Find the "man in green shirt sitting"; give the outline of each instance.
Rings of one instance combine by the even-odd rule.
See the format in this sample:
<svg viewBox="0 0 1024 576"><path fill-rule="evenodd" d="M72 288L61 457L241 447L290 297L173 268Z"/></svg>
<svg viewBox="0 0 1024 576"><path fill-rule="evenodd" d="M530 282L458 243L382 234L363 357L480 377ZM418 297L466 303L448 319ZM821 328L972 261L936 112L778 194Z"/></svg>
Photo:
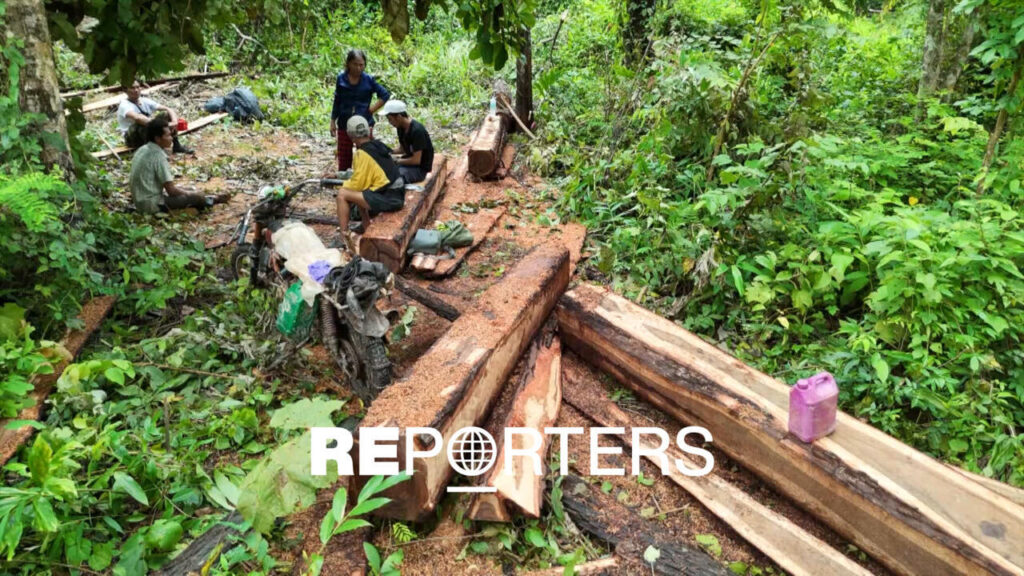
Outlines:
<svg viewBox="0 0 1024 576"><path fill-rule="evenodd" d="M142 213L151 214L162 211L192 208L202 209L228 200L229 195L222 195L214 198L188 192L175 184L166 150L173 146L173 136L166 118L154 118L145 126L146 134L146 144L139 148L133 158L130 175L130 189L136 210Z"/></svg>

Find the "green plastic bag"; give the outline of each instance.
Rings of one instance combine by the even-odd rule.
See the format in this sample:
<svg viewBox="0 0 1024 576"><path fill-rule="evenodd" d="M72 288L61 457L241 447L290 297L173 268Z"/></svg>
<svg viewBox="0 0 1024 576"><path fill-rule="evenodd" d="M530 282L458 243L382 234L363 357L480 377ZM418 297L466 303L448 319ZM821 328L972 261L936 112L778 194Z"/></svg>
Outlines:
<svg viewBox="0 0 1024 576"><path fill-rule="evenodd" d="M312 328L314 317L313 309L304 302L301 293L301 282L295 282L288 288L280 305L276 323L277 329L294 341L302 341L309 336Z"/></svg>
<svg viewBox="0 0 1024 576"><path fill-rule="evenodd" d="M460 222L456 220L451 220L443 223L440 228L441 237L440 242L442 248L459 248L472 245L474 239L472 233Z"/></svg>

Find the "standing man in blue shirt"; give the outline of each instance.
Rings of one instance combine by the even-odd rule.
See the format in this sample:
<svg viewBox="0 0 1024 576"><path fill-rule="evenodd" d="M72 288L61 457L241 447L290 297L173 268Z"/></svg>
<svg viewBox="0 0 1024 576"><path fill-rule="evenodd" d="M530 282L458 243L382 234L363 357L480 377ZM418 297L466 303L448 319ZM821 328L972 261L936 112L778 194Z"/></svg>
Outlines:
<svg viewBox="0 0 1024 576"><path fill-rule="evenodd" d="M364 72L366 64L366 56L362 50L353 49L347 53L345 70L337 76L330 126L331 135L337 137L338 171L344 171L352 168L353 144L345 129L350 118L357 115L366 119L372 132L374 121L374 114L390 97L390 93L384 88L370 75ZM378 99L371 104L374 93Z"/></svg>

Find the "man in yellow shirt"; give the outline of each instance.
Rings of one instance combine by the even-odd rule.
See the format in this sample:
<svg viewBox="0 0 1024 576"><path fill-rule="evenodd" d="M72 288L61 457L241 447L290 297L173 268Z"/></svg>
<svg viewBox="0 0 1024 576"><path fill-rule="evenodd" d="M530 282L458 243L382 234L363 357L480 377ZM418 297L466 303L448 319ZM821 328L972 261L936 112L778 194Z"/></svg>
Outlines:
<svg viewBox="0 0 1024 576"><path fill-rule="evenodd" d="M337 196L337 206L339 222L343 234L348 236L349 220L352 204L358 205L363 216L362 227L369 225L369 219L380 213L398 211L404 206L405 196L404 183L397 164L391 156L389 148L381 142L371 137L369 124L363 116L355 115L348 120L346 131L357 148L353 160L352 177L344 182Z"/></svg>

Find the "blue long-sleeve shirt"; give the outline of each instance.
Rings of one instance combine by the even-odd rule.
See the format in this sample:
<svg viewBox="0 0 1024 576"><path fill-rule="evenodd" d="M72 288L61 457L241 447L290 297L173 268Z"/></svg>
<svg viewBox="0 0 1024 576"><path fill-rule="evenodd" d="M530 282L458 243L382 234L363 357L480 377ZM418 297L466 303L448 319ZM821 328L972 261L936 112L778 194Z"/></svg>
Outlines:
<svg viewBox="0 0 1024 576"><path fill-rule="evenodd" d="M371 126L375 123L373 116L369 111L369 107L374 93L379 99L386 102L390 97L390 93L370 75L362 72L359 82L353 85L349 83L347 71L342 71L337 77L331 117L337 120L338 127L343 130L349 118L357 114L363 116Z"/></svg>

